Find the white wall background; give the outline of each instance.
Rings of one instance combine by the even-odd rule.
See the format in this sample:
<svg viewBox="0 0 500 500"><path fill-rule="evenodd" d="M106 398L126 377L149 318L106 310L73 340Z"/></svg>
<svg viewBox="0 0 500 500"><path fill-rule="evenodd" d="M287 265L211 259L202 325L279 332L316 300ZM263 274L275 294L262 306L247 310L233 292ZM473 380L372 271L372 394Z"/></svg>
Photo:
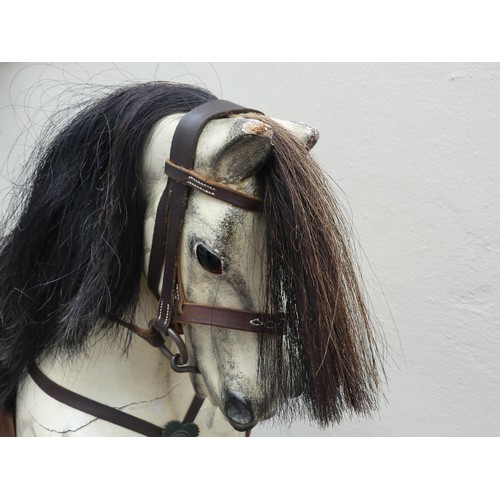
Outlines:
<svg viewBox="0 0 500 500"><path fill-rule="evenodd" d="M386 367L388 382L380 413L371 419L350 421L324 431L300 421L289 427L276 422L259 426L253 434L259 436L500 436L500 339L498 306L500 302L500 195L500 64L308 64L272 63L54 64L22 64L4 63L0 65L0 200L7 200L10 184L18 173L36 131L58 104L63 104L79 84L112 84L130 80L173 80L205 86L223 98L263 110L271 116L305 122L318 128L322 137L314 151L318 160L343 191L342 200L348 208L362 252L365 284L387 341Z"/></svg>

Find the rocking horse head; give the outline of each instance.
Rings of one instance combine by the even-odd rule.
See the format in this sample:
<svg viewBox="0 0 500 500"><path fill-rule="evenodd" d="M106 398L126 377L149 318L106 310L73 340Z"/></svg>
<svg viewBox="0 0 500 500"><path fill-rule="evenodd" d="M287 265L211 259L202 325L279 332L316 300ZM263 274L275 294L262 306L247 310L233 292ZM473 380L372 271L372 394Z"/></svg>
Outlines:
<svg viewBox="0 0 500 500"><path fill-rule="evenodd" d="M187 372L198 395L209 398L236 430L245 430L274 414L287 418L303 415L323 426L339 421L345 413L368 413L377 407L378 357L371 324L349 248L347 229L327 181L309 152L319 135L308 126L268 118L260 112L215 99L209 92L189 86L159 82L129 87L113 93L81 111L39 155L33 181L15 229L3 241L0 257L0 300L2 328L0 339L0 394L3 401L13 401L19 381L46 351L57 351L72 354L84 349L92 332L101 331L109 335L123 335L123 325L164 351L174 371ZM135 325L137 308L142 299L159 305L147 329ZM142 297L141 275L147 280L147 298Z"/></svg>

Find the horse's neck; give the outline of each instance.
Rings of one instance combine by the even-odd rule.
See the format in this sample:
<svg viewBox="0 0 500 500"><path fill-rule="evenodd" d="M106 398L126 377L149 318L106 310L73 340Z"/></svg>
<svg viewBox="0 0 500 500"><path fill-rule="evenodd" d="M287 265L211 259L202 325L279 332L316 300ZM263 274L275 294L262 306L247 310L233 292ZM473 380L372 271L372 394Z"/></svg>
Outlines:
<svg viewBox="0 0 500 500"><path fill-rule="evenodd" d="M194 392L188 375L174 372L161 352L136 336L132 338L130 347L124 355L124 343L98 332L89 339L89 347L84 354L78 355L68 360L50 353L40 363L41 370L54 382L76 393L126 412L162 427L171 420L182 420L194 396ZM19 387L17 405L17 435L114 436L138 435L136 433L104 421L60 403L43 392L28 375ZM200 427L200 435L231 435L235 434L219 412L205 401L196 421ZM148 293L143 290L140 295L135 320L139 325L145 325L156 312ZM125 329L119 334L127 335Z"/></svg>

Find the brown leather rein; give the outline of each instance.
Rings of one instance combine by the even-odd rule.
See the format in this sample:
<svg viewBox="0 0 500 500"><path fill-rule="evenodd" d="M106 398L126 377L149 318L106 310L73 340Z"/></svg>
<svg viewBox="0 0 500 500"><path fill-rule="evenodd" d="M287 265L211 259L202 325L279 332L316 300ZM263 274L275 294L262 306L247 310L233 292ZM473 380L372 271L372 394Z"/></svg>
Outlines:
<svg viewBox="0 0 500 500"><path fill-rule="evenodd" d="M210 120L248 112L261 113L224 100L213 100L201 105L184 115L177 126L172 141L169 160L165 162L165 174L169 177L157 208L147 280L149 289L159 300L157 316L150 321L147 329L124 321L115 317L110 318L155 346L168 358L173 369L178 372L199 372L195 365L188 365L188 350L181 337L183 324L190 323L207 325L256 333L268 333L275 318L250 311L190 303L185 302L179 268L179 248L188 198L192 189L246 210L259 211L263 201L246 193L229 188L194 171L196 147L202 130ZM60 386L49 379L35 366L30 371L30 375L42 390L59 401L90 414L147 436L176 435L185 437L182 430L175 434L165 434L162 428L143 420L79 395ZM195 396L183 422L174 422L191 426L204 400ZM167 337L172 339L178 350L175 354L164 344ZM163 270L162 289L158 293Z"/></svg>

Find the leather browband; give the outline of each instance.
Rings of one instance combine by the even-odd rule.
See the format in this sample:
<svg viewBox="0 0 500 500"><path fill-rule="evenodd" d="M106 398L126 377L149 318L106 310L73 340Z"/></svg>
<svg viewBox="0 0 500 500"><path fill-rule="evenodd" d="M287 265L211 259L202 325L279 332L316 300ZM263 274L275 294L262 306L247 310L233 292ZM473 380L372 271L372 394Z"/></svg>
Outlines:
<svg viewBox="0 0 500 500"><path fill-rule="evenodd" d="M168 160L165 162L165 172L168 177L174 180L199 191L207 195L229 203L235 206L251 211L257 211L261 209L262 205L262 200L246 193L229 188L200 174L174 164Z"/></svg>

